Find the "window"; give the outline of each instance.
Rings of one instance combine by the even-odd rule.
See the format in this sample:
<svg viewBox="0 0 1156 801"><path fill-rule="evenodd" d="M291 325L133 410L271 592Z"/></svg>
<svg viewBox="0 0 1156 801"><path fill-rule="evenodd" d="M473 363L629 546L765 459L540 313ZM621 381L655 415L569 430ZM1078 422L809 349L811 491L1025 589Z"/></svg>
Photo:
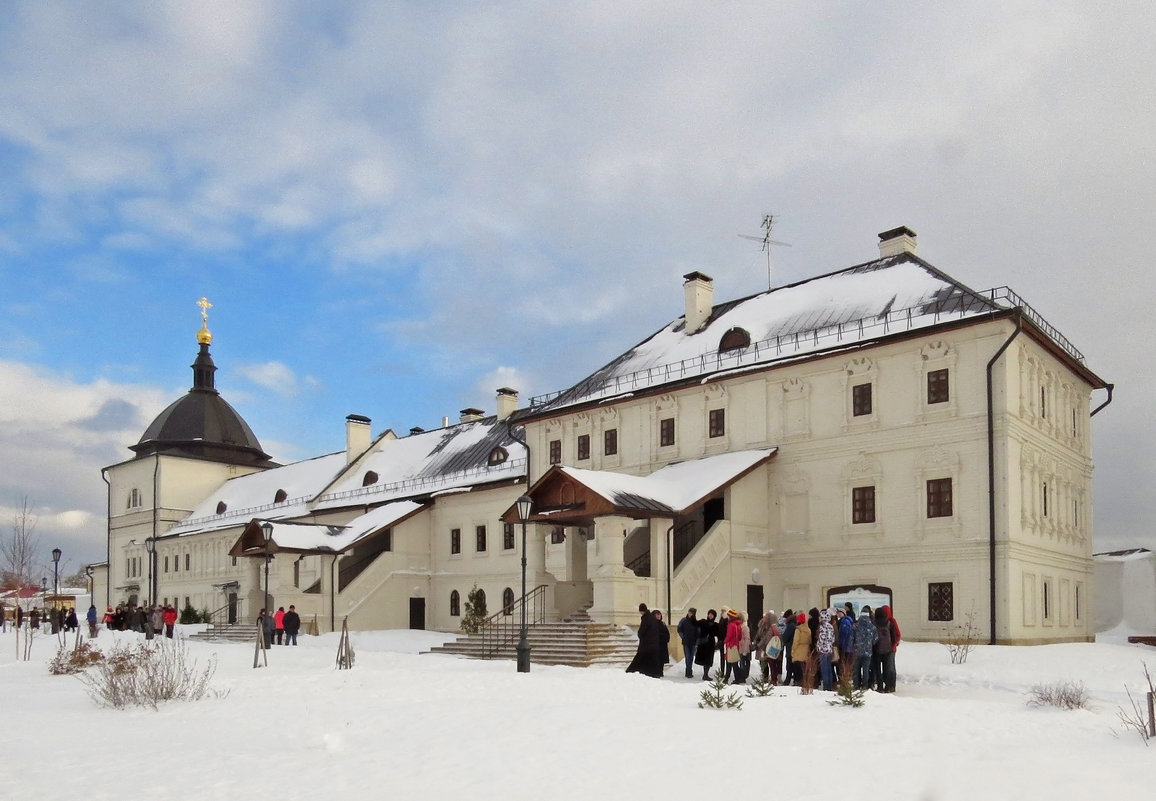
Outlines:
<svg viewBox="0 0 1156 801"><path fill-rule="evenodd" d="M1048 517L1048 486L1045 481L1042 486L1042 513L1044 517Z"/></svg>
<svg viewBox="0 0 1156 801"><path fill-rule="evenodd" d="M715 409L709 411L708 420L708 437L713 438L722 437L725 433L725 409ZM672 444L673 442L673 431L672 433Z"/></svg>
<svg viewBox="0 0 1156 801"><path fill-rule="evenodd" d="M216 507L216 515L223 515L227 510L227 505L224 501L220 501Z"/></svg>
<svg viewBox="0 0 1156 801"><path fill-rule="evenodd" d="M237 565L237 556L236 558L235 556L231 558L231 566L236 567Z"/></svg>
<svg viewBox="0 0 1156 801"><path fill-rule="evenodd" d="M392 552L392 528L385 528L381 535L381 548L382 552Z"/></svg>
<svg viewBox="0 0 1156 801"><path fill-rule="evenodd" d="M852 391L852 410L853 416L864 416L872 414L872 383L866 383L853 386Z"/></svg>
<svg viewBox="0 0 1156 801"><path fill-rule="evenodd" d="M1071 429L1071 434L1073 437L1077 436L1077 414L1074 408L1072 412Z"/></svg>
<svg viewBox="0 0 1156 801"><path fill-rule="evenodd" d="M450 615L455 617L460 616L460 595L457 590L453 590L450 595Z"/></svg>
<svg viewBox="0 0 1156 801"><path fill-rule="evenodd" d="M187 571L191 570L191 556L188 552L185 555L185 560L184 569Z"/></svg>
<svg viewBox="0 0 1156 801"><path fill-rule="evenodd" d="M953 516L952 499L952 478L930 479L926 482L927 492L927 518L949 517Z"/></svg>
<svg viewBox="0 0 1156 801"><path fill-rule="evenodd" d="M127 507L131 509L139 507L142 505L141 494L139 490L134 488L130 491Z"/></svg>
<svg viewBox="0 0 1156 801"><path fill-rule="evenodd" d="M750 345L750 334L745 330L737 326L726 331L720 341L718 352L722 353L733 350L745 348Z"/></svg>
<svg viewBox="0 0 1156 801"><path fill-rule="evenodd" d="M949 399L949 372L947 368L930 371L927 374L927 404L946 403Z"/></svg>
<svg viewBox="0 0 1156 801"><path fill-rule="evenodd" d="M493 448L488 457L488 464L492 466L504 463L508 458L508 452L503 448L499 446Z"/></svg>
<svg viewBox="0 0 1156 801"><path fill-rule="evenodd" d="M280 503L284 502L287 498L287 492L283 489L278 489L275 494L274 503Z"/></svg>
<svg viewBox="0 0 1156 801"><path fill-rule="evenodd" d="M675 422L674 418L665 418L660 421L660 446L666 447L675 445Z"/></svg>
<svg viewBox="0 0 1156 801"><path fill-rule="evenodd" d="M1074 616L1077 621L1082 620L1081 599L1081 583L1076 583L1074 587Z"/></svg>
<svg viewBox="0 0 1156 801"><path fill-rule="evenodd" d="M486 525L481 525L476 527L476 552L481 553L486 551Z"/></svg>
<svg viewBox="0 0 1156 801"><path fill-rule="evenodd" d="M511 615L513 611L513 607L515 598L513 589L508 587L503 590L503 599L502 610L504 615Z"/></svg>
<svg viewBox="0 0 1156 801"><path fill-rule="evenodd" d="M617 429L607 429L604 433L604 455L610 456L618 454L618 444Z"/></svg>
<svg viewBox="0 0 1156 801"><path fill-rule="evenodd" d="M504 523L503 528L503 548L506 550L513 550L515 547L515 529L513 523Z"/></svg>
<svg viewBox="0 0 1156 801"><path fill-rule="evenodd" d="M378 481L379 477L377 473L373 471L367 471L364 476L362 484L363 487L373 485Z"/></svg>
<svg viewBox="0 0 1156 801"><path fill-rule="evenodd" d="M1047 419L1046 389L1044 387L1040 387L1040 415L1041 419Z"/></svg>
<svg viewBox="0 0 1156 801"><path fill-rule="evenodd" d="M565 532L563 527L554 526L551 531L550 540L551 544L560 544L565 542Z"/></svg>
<svg viewBox="0 0 1156 801"><path fill-rule="evenodd" d="M584 434L577 437L577 460L586 460L590 458L590 435Z"/></svg>
<svg viewBox="0 0 1156 801"><path fill-rule="evenodd" d="M560 464L562 460L561 453L561 440L555 440L549 441L549 464Z"/></svg>
<svg viewBox="0 0 1156 801"><path fill-rule="evenodd" d="M875 486L864 486L852 488L852 522L856 524L875 522Z"/></svg>
<svg viewBox="0 0 1156 801"><path fill-rule="evenodd" d="M953 620L953 582L934 582L928 584L928 620L944 622Z"/></svg>
<svg viewBox="0 0 1156 801"><path fill-rule="evenodd" d="M169 557L166 555L164 558L164 572L167 573L169 572Z"/></svg>
<svg viewBox="0 0 1156 801"><path fill-rule="evenodd" d="M1050 581L1044 580L1042 586L1042 605L1043 603L1042 614L1043 618L1046 622L1051 619L1051 595L1050 591L1051 585Z"/></svg>
<svg viewBox="0 0 1156 801"><path fill-rule="evenodd" d="M461 530L457 528L453 528L450 533L451 540L450 547L450 554L461 554Z"/></svg>
<svg viewBox="0 0 1156 801"><path fill-rule="evenodd" d="M184 608L189 608L191 605L189 596L185 596L184 601Z"/></svg>
<svg viewBox="0 0 1156 801"><path fill-rule="evenodd" d="M173 556L173 572L180 572L180 555L178 554Z"/></svg>

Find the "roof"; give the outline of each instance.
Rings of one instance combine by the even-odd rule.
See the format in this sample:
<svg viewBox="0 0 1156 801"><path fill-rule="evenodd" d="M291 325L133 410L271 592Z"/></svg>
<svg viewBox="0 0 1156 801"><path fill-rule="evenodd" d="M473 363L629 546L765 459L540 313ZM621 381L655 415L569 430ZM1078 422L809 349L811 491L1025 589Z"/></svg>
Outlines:
<svg viewBox="0 0 1156 801"><path fill-rule="evenodd" d="M974 319L1018 308L1075 361L1082 362L1083 355L1007 287L977 293L910 253L902 253L714 306L707 321L697 332L687 333L683 315L571 388L555 394L531 399L526 417L672 384L705 379L732 371L763 369L778 362L803 357L955 321ZM718 352L723 336L734 328L749 334L749 346Z"/></svg>
<svg viewBox="0 0 1156 801"><path fill-rule="evenodd" d="M494 416L398 438L388 432L380 436L365 455L348 465L343 451L230 479L210 494L193 510L188 518L169 530L168 535L185 535L234 526L258 517L270 520L286 520L317 512L351 506L374 506L403 499L422 499L448 491L466 491L486 484L526 479L526 448L511 438L505 423ZM501 459L490 464L496 448ZM276 501L280 491L284 493L284 500Z"/></svg>
<svg viewBox="0 0 1156 801"><path fill-rule="evenodd" d="M1117 562L1130 561L1148 558L1152 556L1153 552L1146 548L1140 547L1132 548L1107 552L1094 553L1093 558L1100 561L1113 561Z"/></svg>
<svg viewBox="0 0 1156 801"><path fill-rule="evenodd" d="M337 553L347 550L366 537L398 523L424 508L423 504L411 501L403 501L386 504L376 508L340 526L289 522L272 522L270 553L287 552L307 553L328 552ZM263 534L259 533L260 523L255 519L234 548L235 555L240 555L246 551L258 550L263 554ZM261 544L254 546L254 541Z"/></svg>

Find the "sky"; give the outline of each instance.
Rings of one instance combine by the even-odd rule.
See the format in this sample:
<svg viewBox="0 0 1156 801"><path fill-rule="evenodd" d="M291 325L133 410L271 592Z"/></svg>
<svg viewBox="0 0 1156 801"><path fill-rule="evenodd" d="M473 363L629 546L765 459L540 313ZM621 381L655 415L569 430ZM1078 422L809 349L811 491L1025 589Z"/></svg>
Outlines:
<svg viewBox="0 0 1156 801"><path fill-rule="evenodd" d="M905 224L918 233L919 255L973 289L1010 285L1081 350L1092 370L1116 387L1113 403L1094 418L1096 549L1156 544L1153 439L1147 402L1156 389L1144 343L1156 333L1147 232L1156 208L1156 48L1156 5L1138 2L1038 3L533 3L11 2L0 5L0 520L5 530L24 497L35 511L41 549L63 548L62 571L104 558L105 466L121 462L156 414L190 387L202 295L209 298L217 386L278 462L342 449L346 414L372 417L374 433L436 427L468 406L494 412L494 389L510 385L527 398L565 388L683 313L682 275L695 269L714 277L717 302L767 289L767 263L757 238L764 214L776 215L773 282L782 285L876 257L877 233Z"/></svg>
<svg viewBox="0 0 1156 801"><path fill-rule="evenodd" d="M29 661L18 661L12 629L0 635L0 670L4 674L6 726L0 727L0 783L9 797L44 801L233 798L376 800L382 798L556 799L562 801L680 797L704 763L718 767L729 753L756 767L733 781L715 769L721 787L739 782L757 796L791 799L839 798L841 786L883 784L888 801L987 801L991 799L1129 799L1150 797L1154 750L1117 717L1148 690L1143 671L1156 669L1152 647L1106 642L1037 646L978 646L958 665L939 643L902 643L896 655L897 682L895 694L868 693L861 708L830 705L835 693L777 686L768 697L747 697L740 686L725 689L743 703L739 710L699 709L705 684L671 664L660 681L614 667L569 668L532 664L530 673L518 673L512 660L479 661L422 652L446 637L432 632L396 631L350 634L355 660L352 670L335 669L339 635L299 636L299 647L272 646L262 667L253 669L254 645L184 640L185 666L197 677L213 666L205 699L120 710L98 707L77 676L51 675L45 664L59 648L51 635L33 639ZM1035 689L1066 687L1088 699L1084 709L1029 705ZM128 765L113 756L119 743L155 744L160 767ZM101 632L95 643L107 653L144 640L133 632ZM44 755L67 750L67 770ZM172 649L163 638L152 645Z"/></svg>

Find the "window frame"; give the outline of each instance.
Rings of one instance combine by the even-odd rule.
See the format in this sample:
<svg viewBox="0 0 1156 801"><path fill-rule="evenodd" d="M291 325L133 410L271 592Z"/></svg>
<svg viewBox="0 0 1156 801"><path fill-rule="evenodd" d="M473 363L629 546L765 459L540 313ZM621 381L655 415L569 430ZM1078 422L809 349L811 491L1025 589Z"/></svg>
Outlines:
<svg viewBox="0 0 1156 801"><path fill-rule="evenodd" d="M503 549L507 551L515 550L516 546L516 538L514 524L509 522L503 523Z"/></svg>
<svg viewBox="0 0 1156 801"><path fill-rule="evenodd" d="M487 528L485 524L475 525L475 552L480 554L481 553L487 553Z"/></svg>
<svg viewBox="0 0 1156 801"><path fill-rule="evenodd" d="M951 398L950 387L950 367L945 367L927 371L926 384L926 401L928 406L950 403Z"/></svg>
<svg viewBox="0 0 1156 801"><path fill-rule="evenodd" d="M873 383L869 381L864 383L853 385L851 402L852 408L852 417L860 417L871 416L873 413Z"/></svg>
<svg viewBox="0 0 1156 801"><path fill-rule="evenodd" d="M926 479L926 516L928 520L954 517L953 481L950 476Z"/></svg>
<svg viewBox="0 0 1156 801"><path fill-rule="evenodd" d="M928 582L927 605L927 622L954 622L954 582L948 581L939 582Z"/></svg>
<svg viewBox="0 0 1156 801"><path fill-rule="evenodd" d="M875 484L852 487L851 495L852 511L852 525L873 524L877 522L876 509L876 499Z"/></svg>
<svg viewBox="0 0 1156 801"><path fill-rule="evenodd" d="M726 432L725 408L718 408L708 410L708 438L717 438L725 436Z"/></svg>
<svg viewBox="0 0 1156 801"><path fill-rule="evenodd" d="M562 450L561 439L554 439L549 441L548 447L549 459L549 465L561 464L562 460Z"/></svg>
<svg viewBox="0 0 1156 801"><path fill-rule="evenodd" d="M659 419L659 447L672 447L676 445L676 430L674 417L668 417Z"/></svg>
<svg viewBox="0 0 1156 801"><path fill-rule="evenodd" d="M590 434L580 434L577 438L577 460L582 461L590 459Z"/></svg>
<svg viewBox="0 0 1156 801"><path fill-rule="evenodd" d="M603 431L603 447L605 456L614 456L618 454L618 428L610 428Z"/></svg>
<svg viewBox="0 0 1156 801"><path fill-rule="evenodd" d="M450 533L450 556L461 554L461 528L451 528Z"/></svg>

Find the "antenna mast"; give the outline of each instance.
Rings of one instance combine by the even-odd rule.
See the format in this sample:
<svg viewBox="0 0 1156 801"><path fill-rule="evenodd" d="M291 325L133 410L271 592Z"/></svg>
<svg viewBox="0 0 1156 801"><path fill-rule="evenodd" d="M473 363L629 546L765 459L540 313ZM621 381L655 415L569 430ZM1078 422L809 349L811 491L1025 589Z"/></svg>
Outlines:
<svg viewBox="0 0 1156 801"><path fill-rule="evenodd" d="M742 234L738 234L742 238L757 241L762 243L762 250L766 253L767 267L767 278L768 290L773 289L772 278L771 246L782 246L791 247L789 243L778 241L772 238L772 232L776 219L774 215L765 213L761 226L765 231L764 235L760 237Z"/></svg>

